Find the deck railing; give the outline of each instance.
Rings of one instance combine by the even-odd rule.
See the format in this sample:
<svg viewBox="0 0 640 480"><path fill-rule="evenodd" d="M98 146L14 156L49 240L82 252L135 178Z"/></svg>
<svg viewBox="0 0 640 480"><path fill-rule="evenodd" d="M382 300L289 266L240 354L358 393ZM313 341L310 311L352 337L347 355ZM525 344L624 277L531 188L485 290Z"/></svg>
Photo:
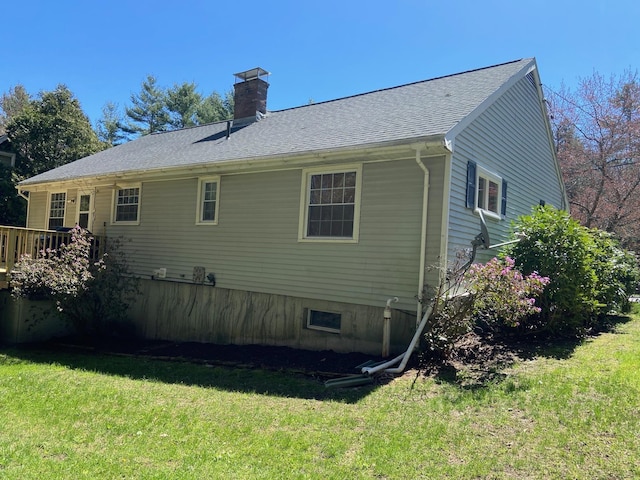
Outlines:
<svg viewBox="0 0 640 480"><path fill-rule="evenodd" d="M15 264L23 255L28 254L34 258L38 257L43 250L52 249L57 249L60 245L69 243L71 240L71 234L67 232L48 230L43 230L0 225L0 276L4 276L11 272ZM92 260L97 260L104 252L106 242L104 237L92 235L93 239L91 253ZM6 287L6 280L0 277L0 287L4 283Z"/></svg>

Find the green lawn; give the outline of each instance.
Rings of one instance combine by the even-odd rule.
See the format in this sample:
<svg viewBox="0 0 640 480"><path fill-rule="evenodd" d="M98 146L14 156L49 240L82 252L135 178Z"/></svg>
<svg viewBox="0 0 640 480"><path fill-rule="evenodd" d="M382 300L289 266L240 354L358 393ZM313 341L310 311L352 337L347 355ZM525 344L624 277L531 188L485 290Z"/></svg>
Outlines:
<svg viewBox="0 0 640 480"><path fill-rule="evenodd" d="M328 391L318 380L276 373L87 354L57 354L9 348L0 349L0 479L110 479L375 478L379 479L454 478L557 478L640 478L640 315L635 314L630 322L619 324L616 330L586 341L566 355L541 356L514 366L501 381L471 391L450 383L405 376L383 386Z"/></svg>

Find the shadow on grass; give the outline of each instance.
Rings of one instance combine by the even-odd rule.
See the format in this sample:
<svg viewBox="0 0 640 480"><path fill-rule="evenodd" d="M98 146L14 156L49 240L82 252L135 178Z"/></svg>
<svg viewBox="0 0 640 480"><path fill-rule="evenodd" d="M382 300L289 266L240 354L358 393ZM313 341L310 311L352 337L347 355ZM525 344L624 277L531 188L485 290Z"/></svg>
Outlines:
<svg viewBox="0 0 640 480"><path fill-rule="evenodd" d="M178 358L106 353L87 348L63 347L47 344L0 347L0 353L19 360L35 363L60 365L71 369L94 372L107 375L114 375L139 380L176 384L236 392L293 398L336 401L347 403L355 403L375 390L379 385L370 385L338 389L328 389L323 385L327 377L320 372L304 372L297 370L277 370L245 364L227 365Z"/></svg>
<svg viewBox="0 0 640 480"><path fill-rule="evenodd" d="M458 342L450 358L446 361L432 362L427 358L421 359L421 367L425 374L432 376L436 381L454 385L464 389L480 390L491 384L497 384L509 378L504 371L519 361L532 360L539 357L563 360L570 358L577 347L603 333L615 333L618 325L626 323L631 320L631 316L609 315L600 323L599 328L583 336L554 338L550 337L533 337L528 338L471 334L464 337Z"/></svg>

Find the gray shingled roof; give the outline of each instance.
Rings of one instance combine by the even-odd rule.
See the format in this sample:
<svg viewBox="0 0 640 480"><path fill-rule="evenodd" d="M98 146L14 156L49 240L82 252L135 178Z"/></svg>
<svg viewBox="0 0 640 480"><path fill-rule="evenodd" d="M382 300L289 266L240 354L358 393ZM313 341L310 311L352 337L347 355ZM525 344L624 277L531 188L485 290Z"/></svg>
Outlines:
<svg viewBox="0 0 640 480"><path fill-rule="evenodd" d="M445 134L513 76L533 60L525 59L495 66L349 97L285 110L270 112L260 120L234 132L226 139L226 121L181 130L149 135L81 159L25 180L22 185L125 173L131 171L155 170L238 160L269 158L302 154L309 152L335 150L406 141Z"/></svg>

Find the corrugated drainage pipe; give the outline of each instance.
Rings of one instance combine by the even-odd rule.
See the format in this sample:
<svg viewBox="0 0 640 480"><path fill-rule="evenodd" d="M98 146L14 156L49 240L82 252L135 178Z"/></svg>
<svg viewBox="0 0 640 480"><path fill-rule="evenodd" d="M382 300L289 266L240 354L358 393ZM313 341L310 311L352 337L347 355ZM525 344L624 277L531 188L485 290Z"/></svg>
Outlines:
<svg viewBox="0 0 640 480"><path fill-rule="evenodd" d="M406 351L397 357L389 361L373 367L364 367L361 369L362 373L370 375L383 371L386 373L392 373L394 374L403 372L413 352L422 333L433 310L433 306L431 303L427 308L421 321ZM400 366L393 368L388 368L399 362L400 362Z"/></svg>

